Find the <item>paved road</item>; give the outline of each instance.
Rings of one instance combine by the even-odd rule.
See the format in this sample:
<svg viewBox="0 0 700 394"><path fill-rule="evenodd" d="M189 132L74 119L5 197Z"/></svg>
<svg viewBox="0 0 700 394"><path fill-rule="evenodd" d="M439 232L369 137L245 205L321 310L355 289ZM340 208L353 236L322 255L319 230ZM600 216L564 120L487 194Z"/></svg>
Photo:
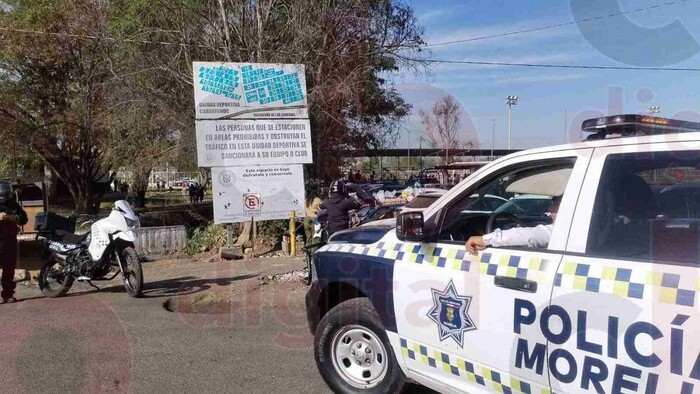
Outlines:
<svg viewBox="0 0 700 394"><path fill-rule="evenodd" d="M0 380L3 392L25 393L82 392L236 392L255 393L286 392L330 392L316 370L311 348L312 336L308 333L298 290L293 296L294 300L287 302L289 292L260 291L239 303L221 306L218 314L173 313L165 309L164 304L173 295L184 293L191 299L204 299L214 292L250 286L252 274L237 273L222 280L201 279L201 275L179 275L174 271L169 279L149 283L144 299L131 299L117 287L94 292L85 284L76 284L68 297L57 299L42 298L37 290L19 286L19 295L23 300L17 304L0 305ZM146 276L154 277L154 269L146 264ZM267 302L274 297L278 302Z"/></svg>
<svg viewBox="0 0 700 394"><path fill-rule="evenodd" d="M164 298L156 296L134 301L122 293L79 294L61 299L49 300L44 298L30 299L14 305L0 306L0 369L4 375L4 392L86 392L103 391L162 392L247 392L266 393L283 391L300 392L329 392L315 368L307 332L291 333L281 329L275 311L262 311L259 322L245 321L243 314L223 315L181 315L163 309ZM21 297L33 297L35 292L22 290Z"/></svg>

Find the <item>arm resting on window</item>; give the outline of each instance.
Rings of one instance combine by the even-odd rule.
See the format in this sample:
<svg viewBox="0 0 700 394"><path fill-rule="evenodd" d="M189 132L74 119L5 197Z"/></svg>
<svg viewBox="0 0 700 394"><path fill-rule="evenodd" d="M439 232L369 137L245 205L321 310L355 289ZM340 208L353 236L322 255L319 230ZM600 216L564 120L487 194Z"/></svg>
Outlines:
<svg viewBox="0 0 700 394"><path fill-rule="evenodd" d="M483 236L485 245L496 247L506 247L510 246L521 247L546 248L551 237L553 225L539 225L535 227L523 228L514 228L507 230L502 230L498 229L491 233Z"/></svg>

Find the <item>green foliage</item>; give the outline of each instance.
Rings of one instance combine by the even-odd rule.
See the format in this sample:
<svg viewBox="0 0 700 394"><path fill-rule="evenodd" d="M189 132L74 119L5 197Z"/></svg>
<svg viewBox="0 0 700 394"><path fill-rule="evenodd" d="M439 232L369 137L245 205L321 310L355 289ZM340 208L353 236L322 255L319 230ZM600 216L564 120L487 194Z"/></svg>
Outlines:
<svg viewBox="0 0 700 394"><path fill-rule="evenodd" d="M289 220L270 220L268 221L262 221L257 223L257 228L260 235L268 238L275 242L281 239L282 237L289 228Z"/></svg>
<svg viewBox="0 0 700 394"><path fill-rule="evenodd" d="M13 177L12 165L11 164L11 158L9 157L3 156L1 157L0 158L0 179L9 178Z"/></svg>
<svg viewBox="0 0 700 394"><path fill-rule="evenodd" d="M207 251L215 250L226 245L226 227L223 225L217 225L212 222L205 226L193 228L188 230L188 240L184 251L190 255ZM272 242L278 242L289 228L289 220L273 220L271 221L262 221L256 223L259 237ZM234 237L238 237L238 226L234 225Z"/></svg>
<svg viewBox="0 0 700 394"><path fill-rule="evenodd" d="M411 109L394 88L395 76L423 68L423 33L410 7L400 0L224 0L121 0L111 1L73 0L6 0L0 10L0 70L0 138L7 140L6 129L18 133L18 141L37 155L67 185L80 212L90 211L100 199L95 180L112 169L130 170L139 181L131 189L144 193L149 171L166 163L182 170L197 169L192 86L192 61L218 61L275 63L298 63L305 64L315 163L307 168L315 177L336 176L342 162L336 153L340 150L391 146L397 137L398 125ZM273 236L279 236L286 224L261 224ZM47 35L19 33L20 29L52 33Z"/></svg>
<svg viewBox="0 0 700 394"><path fill-rule="evenodd" d="M100 35L105 33L100 21L104 15L104 9L98 2L86 0L16 1L3 8L4 12L0 13L0 40L4 44L0 56L0 115L0 138L6 141L14 140L18 147L31 152L41 158L64 182L73 196L79 213L94 213L100 197L97 181L109 172L108 162L111 146L106 127L108 109L110 105L108 85L113 78L113 71L108 60L110 43L103 41L74 39L67 36ZM19 32L19 30L34 30L56 33L52 35L28 34Z"/></svg>
<svg viewBox="0 0 700 394"><path fill-rule="evenodd" d="M221 225L217 225L212 222L208 225L206 227L196 228L188 239L185 250L189 254L194 254L212 250L225 246L227 234L225 226Z"/></svg>

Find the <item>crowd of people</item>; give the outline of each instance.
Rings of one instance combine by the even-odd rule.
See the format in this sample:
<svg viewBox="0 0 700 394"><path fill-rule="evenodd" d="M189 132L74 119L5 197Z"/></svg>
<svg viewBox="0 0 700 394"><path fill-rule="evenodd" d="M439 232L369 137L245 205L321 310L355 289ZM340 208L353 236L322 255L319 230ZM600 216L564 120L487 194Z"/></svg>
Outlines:
<svg viewBox="0 0 700 394"><path fill-rule="evenodd" d="M173 191L174 189L171 184L170 184L165 181L159 180L157 181L156 182L156 188L157 192Z"/></svg>
<svg viewBox="0 0 700 394"><path fill-rule="evenodd" d="M188 194L190 203L199 203L203 202L206 192L206 186L201 184L198 182L182 181L182 184L177 183L178 190L181 190ZM164 192L169 191L171 192L175 190L170 182L160 180L156 180L156 191L160 193L160 192Z"/></svg>
<svg viewBox="0 0 700 394"><path fill-rule="evenodd" d="M189 184L188 189L190 199L190 203L201 203L204 201L205 191L205 186L197 182L193 182Z"/></svg>

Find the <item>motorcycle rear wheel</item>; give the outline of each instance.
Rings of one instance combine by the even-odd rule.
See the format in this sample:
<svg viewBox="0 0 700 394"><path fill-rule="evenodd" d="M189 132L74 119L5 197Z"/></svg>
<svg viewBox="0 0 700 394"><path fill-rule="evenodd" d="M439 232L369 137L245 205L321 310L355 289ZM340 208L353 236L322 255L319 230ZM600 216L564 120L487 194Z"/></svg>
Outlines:
<svg viewBox="0 0 700 394"><path fill-rule="evenodd" d="M125 290L132 298L138 298L142 296L143 286L143 272L140 259L135 249L131 247L127 247L123 249L120 257L124 265L123 277Z"/></svg>
<svg viewBox="0 0 700 394"><path fill-rule="evenodd" d="M45 296L51 298L56 298L65 296L71 288L75 278L70 274L63 272L64 267L62 263L55 258L55 256L51 256L46 260L42 266L38 279L40 289Z"/></svg>

